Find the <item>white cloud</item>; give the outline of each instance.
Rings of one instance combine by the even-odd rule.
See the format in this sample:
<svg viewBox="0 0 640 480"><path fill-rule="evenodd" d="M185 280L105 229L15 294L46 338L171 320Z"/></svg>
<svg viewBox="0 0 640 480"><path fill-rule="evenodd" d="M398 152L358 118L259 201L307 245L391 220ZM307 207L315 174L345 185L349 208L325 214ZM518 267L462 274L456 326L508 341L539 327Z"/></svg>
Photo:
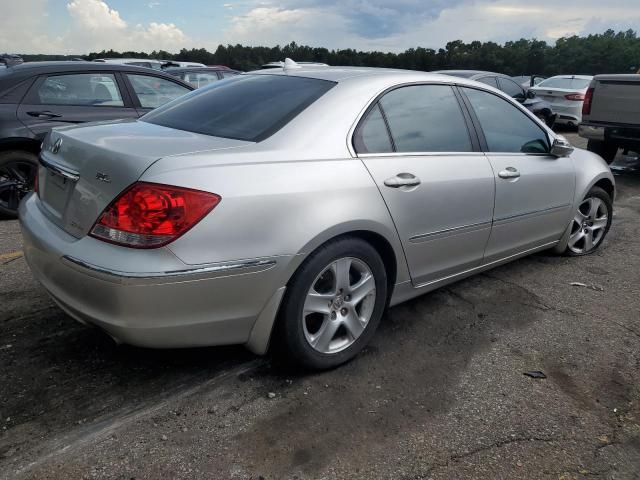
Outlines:
<svg viewBox="0 0 640 480"><path fill-rule="evenodd" d="M1 6L2 16L2 24L0 28L0 53L45 52L53 52L62 47L61 41L46 35L46 22L47 18L46 9L48 0L21 0L17 1L6 2Z"/></svg>

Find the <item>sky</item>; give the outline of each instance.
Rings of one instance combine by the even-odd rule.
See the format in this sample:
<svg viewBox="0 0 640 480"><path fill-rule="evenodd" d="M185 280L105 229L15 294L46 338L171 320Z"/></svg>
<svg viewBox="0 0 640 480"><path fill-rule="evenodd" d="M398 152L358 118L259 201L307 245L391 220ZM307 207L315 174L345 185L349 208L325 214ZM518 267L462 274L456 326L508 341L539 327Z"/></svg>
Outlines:
<svg viewBox="0 0 640 480"><path fill-rule="evenodd" d="M523 38L535 38L553 43L558 37L602 32L609 28L616 30L640 29L640 0L466 0L146 0L0 0L2 19L0 30L0 53L37 53L84 54L105 49L142 51L163 50L176 52L182 48L206 48L213 51L220 44L235 44L273 46L291 42L320 47L399 52L412 47L441 48L454 39L503 42Z"/></svg>

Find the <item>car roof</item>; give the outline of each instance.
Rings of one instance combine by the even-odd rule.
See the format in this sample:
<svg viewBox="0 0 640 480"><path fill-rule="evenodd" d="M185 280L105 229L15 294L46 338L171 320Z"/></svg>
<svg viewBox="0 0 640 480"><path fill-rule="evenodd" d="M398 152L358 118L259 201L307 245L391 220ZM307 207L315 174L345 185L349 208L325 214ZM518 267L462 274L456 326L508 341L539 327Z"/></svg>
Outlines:
<svg viewBox="0 0 640 480"><path fill-rule="evenodd" d="M193 87L177 78L161 71L137 66L84 61L52 61L48 62L26 62L21 64L8 67L0 70L0 93L10 87L23 80L34 76L44 74L90 71L121 71L132 72L150 75L163 76L178 82L193 89Z"/></svg>
<svg viewBox="0 0 640 480"><path fill-rule="evenodd" d="M406 81L422 81L426 82L430 81L441 82L445 81L452 82L452 76L445 74L434 72L373 67L339 67L335 66L306 68L303 64L298 68L293 69L277 68L258 70L241 74L244 75L283 75L304 77L331 81L337 83L354 80L365 80L368 78L393 77L394 80L402 81L402 77L408 77ZM456 81L460 81L460 83L475 83L471 79L460 77L455 77Z"/></svg>
<svg viewBox="0 0 640 480"><path fill-rule="evenodd" d="M558 78L569 79L574 79L572 78L579 79L588 80L593 78L593 76L591 75L574 75L567 74L563 75L558 75L551 77L550 77L545 80Z"/></svg>

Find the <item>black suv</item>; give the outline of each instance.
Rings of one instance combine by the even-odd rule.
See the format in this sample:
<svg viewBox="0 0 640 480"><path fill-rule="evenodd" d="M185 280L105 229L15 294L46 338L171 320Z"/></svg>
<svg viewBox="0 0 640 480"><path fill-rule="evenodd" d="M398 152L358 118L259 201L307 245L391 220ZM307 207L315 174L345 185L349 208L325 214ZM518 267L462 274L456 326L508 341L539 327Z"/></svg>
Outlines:
<svg viewBox="0 0 640 480"><path fill-rule="evenodd" d="M192 85L166 73L140 67L87 62L32 62L0 69L0 215L15 217L20 200L33 188L41 143L48 132L55 127L94 121L101 121L128 118L137 118L151 110L194 89Z"/></svg>

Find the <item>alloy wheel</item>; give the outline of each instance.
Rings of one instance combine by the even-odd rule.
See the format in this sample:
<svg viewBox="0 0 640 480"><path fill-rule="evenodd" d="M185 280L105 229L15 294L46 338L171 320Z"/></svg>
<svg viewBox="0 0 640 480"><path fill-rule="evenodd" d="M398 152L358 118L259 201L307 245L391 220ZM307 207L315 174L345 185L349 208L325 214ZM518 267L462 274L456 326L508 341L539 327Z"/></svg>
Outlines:
<svg viewBox="0 0 640 480"><path fill-rule="evenodd" d="M353 257L344 257L334 261L323 269L314 281L306 296L302 315L303 329L306 340L313 349L324 354L333 354L348 348L362 335L373 313L376 299L375 279L369 266L361 260Z"/></svg>
<svg viewBox="0 0 640 480"><path fill-rule="evenodd" d="M0 168L0 207L10 211L17 211L20 200L30 192L33 188L36 174L38 168L28 161L15 160L3 164Z"/></svg>
<svg viewBox="0 0 640 480"><path fill-rule="evenodd" d="M581 203L572 221L571 232L568 241L568 247L572 253L581 254L587 253L596 248L604 237L608 223L609 217L609 213L607 205L600 198L594 197L589 197Z"/></svg>

